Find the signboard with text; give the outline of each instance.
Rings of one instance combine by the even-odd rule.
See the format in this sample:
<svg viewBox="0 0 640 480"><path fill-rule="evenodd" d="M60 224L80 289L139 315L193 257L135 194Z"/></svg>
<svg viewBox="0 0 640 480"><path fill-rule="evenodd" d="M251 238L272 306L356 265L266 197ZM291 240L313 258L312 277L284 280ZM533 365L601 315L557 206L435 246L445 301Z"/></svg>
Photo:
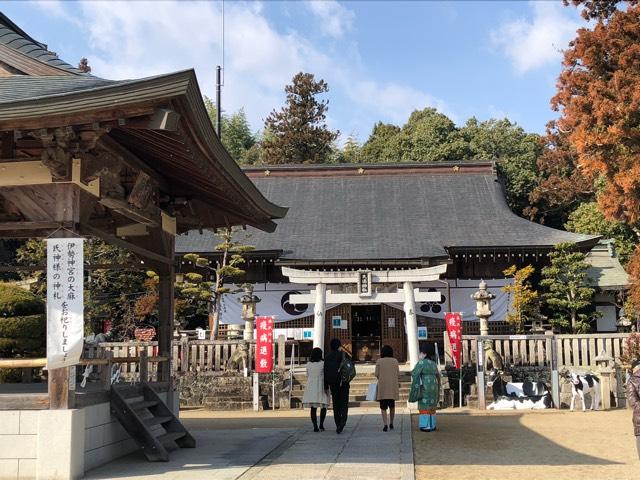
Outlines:
<svg viewBox="0 0 640 480"><path fill-rule="evenodd" d="M273 350L274 328L274 318L270 316L259 316L255 318L256 326L256 343L255 366L255 371L259 373L269 373L273 371Z"/></svg>
<svg viewBox="0 0 640 480"><path fill-rule="evenodd" d="M445 315L445 323L450 344L451 352L455 368L460 368L461 364L462 331L462 314L458 312L447 312Z"/></svg>
<svg viewBox="0 0 640 480"><path fill-rule="evenodd" d="M84 269L83 264L83 250L84 238L60 238L58 239L47 239L47 366L48 370L74 365L78 363L83 350L84 337L83 282Z"/></svg>

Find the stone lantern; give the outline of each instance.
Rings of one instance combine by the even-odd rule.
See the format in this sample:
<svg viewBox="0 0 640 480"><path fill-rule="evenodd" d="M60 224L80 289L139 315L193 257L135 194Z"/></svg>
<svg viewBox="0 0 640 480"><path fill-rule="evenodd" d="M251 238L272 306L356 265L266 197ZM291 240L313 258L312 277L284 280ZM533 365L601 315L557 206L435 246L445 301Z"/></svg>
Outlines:
<svg viewBox="0 0 640 480"><path fill-rule="evenodd" d="M253 295L253 284L246 283L242 285L244 291L239 300L242 306L242 318L245 322L244 333L244 341L253 341L254 321L256 313L256 305L260 300L257 296Z"/></svg>
<svg viewBox="0 0 640 480"><path fill-rule="evenodd" d="M601 400L601 407L603 410L607 410L611 408L611 389L613 382L613 378L615 374L615 359L604 350L598 354L594 360L596 365L596 369L599 377L601 390L600 394Z"/></svg>
<svg viewBox="0 0 640 480"><path fill-rule="evenodd" d="M487 290L487 285L485 281L481 280L478 291L471 295L471 298L476 301L476 309L475 314L480 320L480 335L485 336L489 335L488 319L493 313L491 310L491 300L495 298L495 295L491 293Z"/></svg>

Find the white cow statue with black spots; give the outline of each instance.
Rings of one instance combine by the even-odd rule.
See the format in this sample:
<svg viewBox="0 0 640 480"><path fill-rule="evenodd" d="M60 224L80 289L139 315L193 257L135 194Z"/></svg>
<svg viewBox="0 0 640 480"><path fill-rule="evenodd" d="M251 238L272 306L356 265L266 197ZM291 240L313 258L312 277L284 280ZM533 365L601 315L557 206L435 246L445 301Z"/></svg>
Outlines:
<svg viewBox="0 0 640 480"><path fill-rule="evenodd" d="M570 411L574 410L575 401L577 397L580 397L582 404L582 412L586 411L585 398L585 394L590 394L592 400L591 403L591 410L598 410L600 403L600 384L599 380L595 375L591 374L582 375L575 372L570 372L570 379L572 386L572 396L570 406Z"/></svg>

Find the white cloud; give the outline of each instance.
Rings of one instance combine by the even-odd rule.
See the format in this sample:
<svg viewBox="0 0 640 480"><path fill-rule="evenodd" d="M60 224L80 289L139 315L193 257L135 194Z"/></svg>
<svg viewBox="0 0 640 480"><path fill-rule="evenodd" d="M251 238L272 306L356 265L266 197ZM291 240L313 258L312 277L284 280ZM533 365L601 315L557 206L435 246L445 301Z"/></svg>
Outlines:
<svg viewBox="0 0 640 480"><path fill-rule="evenodd" d="M317 16L320 22L320 27L325 34L335 38L342 38L346 32L351 29L355 17L355 13L342 5L335 0L313 0L306 3L312 13Z"/></svg>
<svg viewBox="0 0 640 480"><path fill-rule="evenodd" d="M444 103L415 88L395 83L382 83L368 79L358 59L357 45L350 51L343 49L339 55L325 53L325 45L313 42L295 29L279 30L268 20L260 3L229 2L225 7L225 64L223 96L223 110L233 113L243 106L252 128L259 129L272 109L281 107L284 97L284 87L298 71L312 72L330 84L332 101L329 122L332 128L341 129L347 124L353 129L354 120L357 116L355 128L361 131L369 131L373 123L380 119L402 124L413 109L434 106L449 114ZM67 18L81 29L89 45L84 54L89 59L93 74L112 79L138 78L190 68L195 68L201 89L205 95L213 96L215 89L215 67L222 62L221 3L168 1L158 2L92 2L58 3L55 8L60 17ZM337 118L337 110L347 111L352 118ZM348 104L336 108L336 98ZM53 8L45 3L43 8Z"/></svg>
<svg viewBox="0 0 640 480"><path fill-rule="evenodd" d="M532 18L527 19L521 18L503 23L498 29L491 32L491 40L494 46L498 47L511 61L517 73L523 73L560 60L562 56L562 51L575 36L576 30L583 23L575 13L574 9L569 9L562 6L561 2L529 2L532 9Z"/></svg>
<svg viewBox="0 0 640 480"><path fill-rule="evenodd" d="M379 117L400 125L406 122L411 112L417 109L422 109L426 107L432 107L449 116L452 120L456 121L455 115L450 111L445 102L414 88L394 83L380 83L370 80L360 80L362 81L351 82L347 87L350 98Z"/></svg>

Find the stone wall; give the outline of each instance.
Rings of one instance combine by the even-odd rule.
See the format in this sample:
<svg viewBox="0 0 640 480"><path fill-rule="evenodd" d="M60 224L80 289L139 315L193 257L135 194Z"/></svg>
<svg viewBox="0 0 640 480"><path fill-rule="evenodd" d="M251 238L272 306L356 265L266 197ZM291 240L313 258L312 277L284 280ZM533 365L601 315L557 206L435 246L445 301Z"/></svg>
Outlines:
<svg viewBox="0 0 640 480"><path fill-rule="evenodd" d="M111 413L109 403L103 403L79 409L67 410L14 410L0 411L0 480L16 480L57 478L62 479L80 478L88 470L135 451L138 447ZM166 402L167 393L160 393L159 396ZM176 415L178 402L176 397L174 404Z"/></svg>
<svg viewBox="0 0 640 480"><path fill-rule="evenodd" d="M247 410L253 408L253 376L244 377L240 372L207 372L191 372L183 374L177 379L177 383L181 407L204 407L211 410ZM275 373L276 391L276 408L288 408L289 400L288 371L284 370ZM260 399L259 408L264 409L272 408L271 374L260 374L260 382L259 393Z"/></svg>
<svg viewBox="0 0 640 480"><path fill-rule="evenodd" d="M31 479L35 478L37 452L38 411L18 410L0 411L0 479Z"/></svg>

